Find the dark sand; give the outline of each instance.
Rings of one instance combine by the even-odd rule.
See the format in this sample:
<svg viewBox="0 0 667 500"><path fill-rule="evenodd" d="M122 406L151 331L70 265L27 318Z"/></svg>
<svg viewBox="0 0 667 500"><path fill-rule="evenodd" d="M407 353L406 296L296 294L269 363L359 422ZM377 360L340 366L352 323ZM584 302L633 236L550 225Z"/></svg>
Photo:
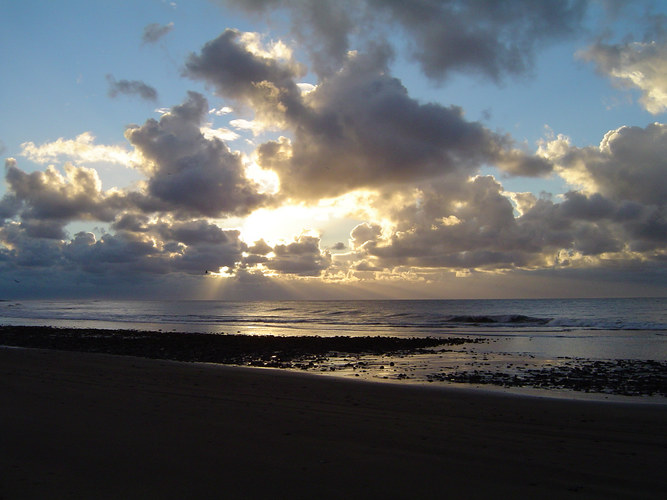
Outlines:
<svg viewBox="0 0 667 500"><path fill-rule="evenodd" d="M231 367L86 353L0 348L0 499L27 498L663 498L667 485L664 469L667 462L667 405L638 405L519 397L439 387L402 386L343 380L277 370Z"/></svg>

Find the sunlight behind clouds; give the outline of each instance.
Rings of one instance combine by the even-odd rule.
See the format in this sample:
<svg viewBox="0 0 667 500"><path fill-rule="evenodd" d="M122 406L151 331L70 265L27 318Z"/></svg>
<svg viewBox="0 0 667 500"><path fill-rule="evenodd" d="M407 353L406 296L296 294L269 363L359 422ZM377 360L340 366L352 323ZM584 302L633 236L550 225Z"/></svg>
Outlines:
<svg viewBox="0 0 667 500"><path fill-rule="evenodd" d="M0 5L0 13L30 13L32 23L3 31L18 55L5 63L8 77L1 81L6 117L0 124L6 175L0 198L0 272L38 271L75 279L161 279L222 280L257 291L272 281L317 283L317 289L350 282L412 292L435 282L437 289L462 281L518 283L532 273L574 274L585 269L622 276L638 269L646 276L664 273L667 250L667 127L662 123L667 105L665 6L647 1L608 4L592 0L480 2L397 2L316 0L192 1L174 10L153 1L128 19L103 2L89 10L98 23L83 22L71 5L31 10L20 2ZM58 36L64 19L70 19L71 37ZM626 96L626 104L609 109L603 103Z"/></svg>

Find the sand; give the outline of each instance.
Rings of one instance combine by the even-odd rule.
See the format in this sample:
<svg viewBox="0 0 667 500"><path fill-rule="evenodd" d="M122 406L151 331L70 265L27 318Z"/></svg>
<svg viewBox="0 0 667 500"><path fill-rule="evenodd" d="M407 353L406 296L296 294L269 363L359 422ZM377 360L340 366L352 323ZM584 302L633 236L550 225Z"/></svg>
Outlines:
<svg viewBox="0 0 667 500"><path fill-rule="evenodd" d="M522 397L440 387L405 386L335 379L304 373L146 359L126 356L27 349L0 348L0 499L23 498L495 498L661 498L667 489L664 466L667 461L667 405L628 404Z"/></svg>

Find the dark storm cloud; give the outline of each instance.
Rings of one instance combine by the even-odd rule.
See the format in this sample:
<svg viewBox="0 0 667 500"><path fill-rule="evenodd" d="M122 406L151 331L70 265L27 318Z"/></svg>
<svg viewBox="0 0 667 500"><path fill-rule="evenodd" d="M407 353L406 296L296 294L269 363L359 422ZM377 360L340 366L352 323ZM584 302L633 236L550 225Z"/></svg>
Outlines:
<svg viewBox="0 0 667 500"><path fill-rule="evenodd" d="M579 27L586 10L587 2L550 0L545 1L519 0L491 2L482 0L473 1L453 0L415 0L408 2L397 0L342 1L336 0L260 0L248 2L239 0L219 0L245 10L270 15L277 9L288 9L292 15L293 32L310 52L315 69L322 76L333 74L344 60L353 39L380 41L386 39L386 33L402 30L407 39L409 54L419 62L425 74L436 80L442 80L455 71L474 72L500 81L506 75L522 74L531 68L536 48L575 32Z"/></svg>
<svg viewBox="0 0 667 500"><path fill-rule="evenodd" d="M156 89L141 81L119 80L117 81L111 74L106 76L109 86L108 95L114 98L121 94L132 96L138 96L143 99L151 101L156 101L158 93Z"/></svg>
<svg viewBox="0 0 667 500"><path fill-rule="evenodd" d="M146 26L143 31L142 40L145 43L154 43L167 34L174 28L174 23L170 22L169 24L163 25L156 23L152 23Z"/></svg>
<svg viewBox="0 0 667 500"><path fill-rule="evenodd" d="M159 202L154 206L149 200L145 200L147 207L162 211L170 211L179 216L198 215L221 217L232 215L244 215L267 202L268 197L257 192L258 186L245 177L244 168L240 156L232 152L219 138L205 138L200 129L209 110L205 97L191 91L187 100L161 117L159 121L151 119L141 126L132 126L126 130L126 137L148 162L143 166L148 175L148 195Z"/></svg>

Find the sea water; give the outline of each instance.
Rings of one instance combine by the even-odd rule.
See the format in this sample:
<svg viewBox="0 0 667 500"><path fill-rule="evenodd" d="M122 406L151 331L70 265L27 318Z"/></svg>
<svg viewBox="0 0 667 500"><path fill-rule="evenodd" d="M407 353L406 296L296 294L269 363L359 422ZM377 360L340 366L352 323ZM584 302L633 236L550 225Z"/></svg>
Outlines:
<svg viewBox="0 0 667 500"><path fill-rule="evenodd" d="M0 301L0 324L193 332L218 334L354 336L463 337L485 341L455 349L447 355L420 355L394 359L392 373L386 371L387 360L369 357L366 378L396 378L399 374L423 382L431 371L459 369L463 366L498 370L521 365L528 367L553 366L575 359L598 360L638 360L667 361L667 298L619 298L611 299L436 300L397 300L261 301L253 302L201 301L40 300ZM359 376L359 372L334 370L337 375Z"/></svg>

